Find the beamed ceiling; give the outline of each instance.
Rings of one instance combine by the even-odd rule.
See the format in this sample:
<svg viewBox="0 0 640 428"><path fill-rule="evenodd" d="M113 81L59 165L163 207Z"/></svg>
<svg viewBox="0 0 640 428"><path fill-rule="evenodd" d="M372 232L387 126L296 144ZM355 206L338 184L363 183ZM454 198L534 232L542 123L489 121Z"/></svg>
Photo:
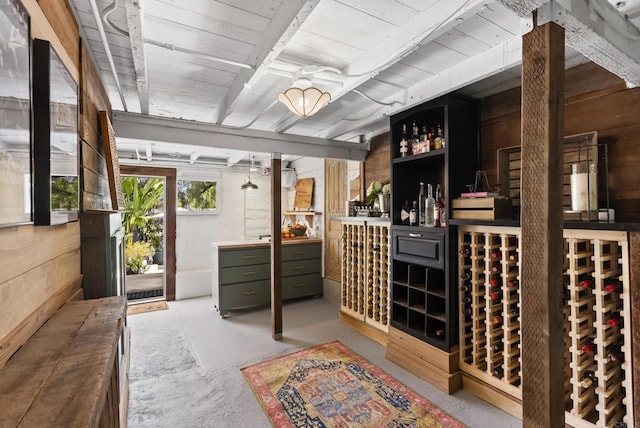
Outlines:
<svg viewBox="0 0 640 428"><path fill-rule="evenodd" d="M305 155L363 159L369 137L388 130L388 115L456 90L473 97L481 97L520 85L521 36L531 28L533 11L566 27L566 68L593 60L626 80L631 87L640 84L640 34L636 25L640 20L640 1L572 0L545 1L527 0L100 0L71 0L82 34L99 69L114 110L114 120L121 156L144 160L165 157L198 159L213 158L233 163L248 157L249 151L268 159L259 153L280 152L291 157ZM296 77L308 77L316 87L331 94L331 102L313 116L301 119L276 100L278 94L290 87Z"/></svg>

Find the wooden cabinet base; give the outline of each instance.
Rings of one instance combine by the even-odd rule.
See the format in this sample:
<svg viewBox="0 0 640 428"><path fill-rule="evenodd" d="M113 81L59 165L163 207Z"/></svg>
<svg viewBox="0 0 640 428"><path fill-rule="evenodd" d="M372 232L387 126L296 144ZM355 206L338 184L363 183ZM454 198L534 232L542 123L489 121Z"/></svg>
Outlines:
<svg viewBox="0 0 640 428"><path fill-rule="evenodd" d="M386 358L402 367L424 380L432 384L447 394L451 394L462 387L462 380L458 365L459 353L457 347L450 352L446 352L432 346L398 329L391 327L389 328Z"/></svg>
<svg viewBox="0 0 640 428"><path fill-rule="evenodd" d="M492 386L467 373L462 372L462 382L463 388L479 398L516 417L522 419L522 405L520 401L510 395L505 393L499 389Z"/></svg>
<svg viewBox="0 0 640 428"><path fill-rule="evenodd" d="M376 327L372 326L368 324L362 319L357 319L341 311L339 315L340 322L346 325L367 337L373 340L386 347L388 342L387 337L387 333L383 331Z"/></svg>

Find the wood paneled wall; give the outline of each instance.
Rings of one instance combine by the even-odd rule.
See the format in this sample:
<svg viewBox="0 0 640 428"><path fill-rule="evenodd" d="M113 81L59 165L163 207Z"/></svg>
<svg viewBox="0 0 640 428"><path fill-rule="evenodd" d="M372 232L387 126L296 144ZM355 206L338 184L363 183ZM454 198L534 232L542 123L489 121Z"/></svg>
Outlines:
<svg viewBox="0 0 640 428"><path fill-rule="evenodd" d="M364 162L364 185L365 193L367 188L373 181L390 182L390 134L389 132L376 136L371 139L371 148Z"/></svg>
<svg viewBox="0 0 640 428"><path fill-rule="evenodd" d="M565 136L592 131L598 132L598 142L607 144L608 152L610 206L616 210L616 220L625 221L640 221L640 188L637 184L638 178L637 166L640 161L640 111L638 107L640 100L640 89L626 89L624 81L593 63L589 63L566 71L565 78ZM490 183L497 183L497 164L496 151L500 148L520 145L520 110L521 96L519 87L481 100L481 166L487 173Z"/></svg>
<svg viewBox="0 0 640 428"><path fill-rule="evenodd" d="M81 281L80 228L77 222L56 226L34 226L30 225L0 229L0 315L0 369L7 360L53 313L69 299L82 297ZM97 94L88 96L101 109L110 110L108 99L96 73L84 82L80 81L80 42L77 23L66 1L56 0L21 0L31 17L31 32L33 37L49 40L81 88L81 100L84 93ZM97 129L97 115L81 122L80 127L86 133L87 127Z"/></svg>

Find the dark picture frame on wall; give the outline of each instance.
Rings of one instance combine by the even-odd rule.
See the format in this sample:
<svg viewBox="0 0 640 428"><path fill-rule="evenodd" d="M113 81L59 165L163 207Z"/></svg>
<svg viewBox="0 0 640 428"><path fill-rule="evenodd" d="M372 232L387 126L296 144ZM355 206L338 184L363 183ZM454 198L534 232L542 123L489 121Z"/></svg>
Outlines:
<svg viewBox="0 0 640 428"><path fill-rule="evenodd" d="M79 207L79 147L78 124L78 86L71 74L48 41L33 39L33 98L34 124L33 128L34 176L34 224L39 225L55 225L77 220Z"/></svg>
<svg viewBox="0 0 640 428"><path fill-rule="evenodd" d="M30 20L27 12L19 0L0 1L0 153L0 228L32 223L31 128L31 71Z"/></svg>

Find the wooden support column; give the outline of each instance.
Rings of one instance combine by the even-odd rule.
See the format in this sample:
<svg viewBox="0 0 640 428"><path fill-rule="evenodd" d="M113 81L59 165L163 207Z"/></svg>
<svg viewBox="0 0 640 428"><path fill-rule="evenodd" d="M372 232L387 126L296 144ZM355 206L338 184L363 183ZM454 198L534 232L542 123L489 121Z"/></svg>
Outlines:
<svg viewBox="0 0 640 428"><path fill-rule="evenodd" d="M629 235L629 250L630 270L629 274L630 292L631 323L632 341L632 356L631 361L632 365L633 401L633 419L637 425L640 420L640 323L640 232L631 232Z"/></svg>
<svg viewBox="0 0 640 428"><path fill-rule="evenodd" d="M282 265L281 212L281 153L272 153L271 168L271 276L271 314L272 336L273 340L278 340L282 339Z"/></svg>
<svg viewBox="0 0 640 428"><path fill-rule="evenodd" d="M564 363L562 267L563 257L563 241L562 174L564 121L564 29L555 23L548 23L542 26L535 25L531 32L523 36L522 81L522 181L521 186L522 280L522 306L521 310L522 358L523 427L564 427Z"/></svg>

